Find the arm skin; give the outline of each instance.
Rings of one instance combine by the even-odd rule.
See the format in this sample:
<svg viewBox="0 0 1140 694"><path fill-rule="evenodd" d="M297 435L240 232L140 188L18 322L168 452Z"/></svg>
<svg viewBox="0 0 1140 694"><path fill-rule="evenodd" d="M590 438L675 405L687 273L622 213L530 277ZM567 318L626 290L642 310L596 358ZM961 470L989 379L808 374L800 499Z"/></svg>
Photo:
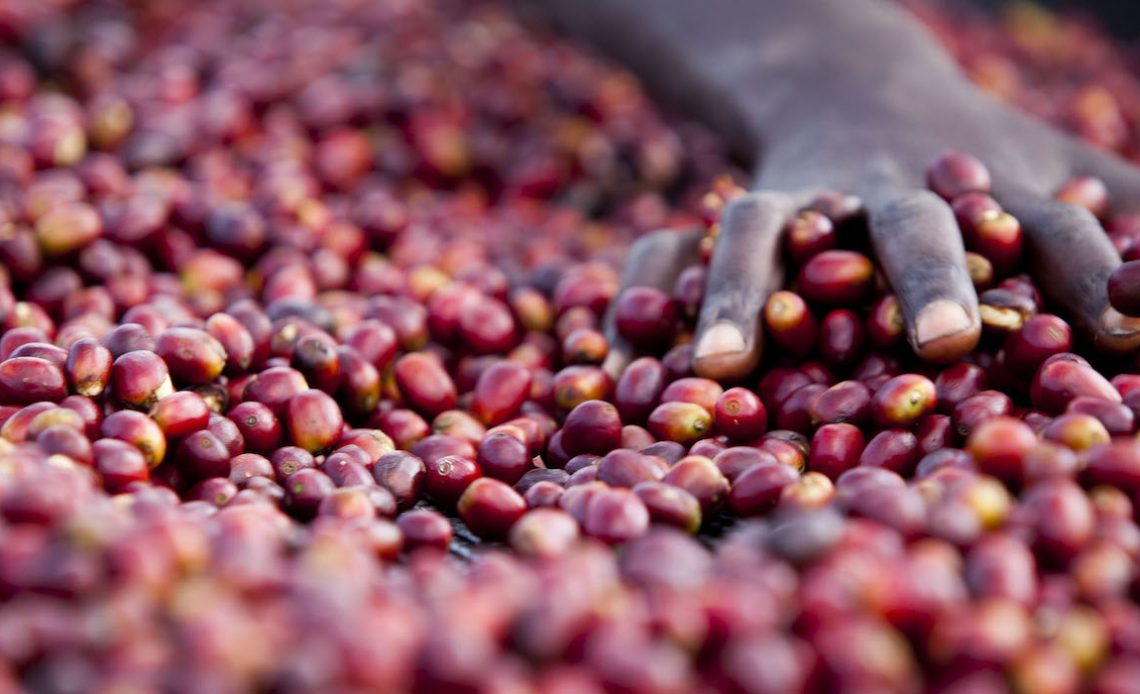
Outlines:
<svg viewBox="0 0 1140 694"><path fill-rule="evenodd" d="M697 334L694 369L714 379L742 377L757 365L762 347L759 311L780 278L779 234L787 220L817 192L832 190L858 195L869 220L872 243L903 308L911 344L921 358L948 362L972 350L980 335L977 299L964 267L964 250L949 205L923 187L925 167L940 152L952 148L981 156L994 177L994 195L1025 227L1032 269L1051 278L1040 285L1076 325L1102 348L1125 352L1140 346L1140 321L1116 314L1108 305L1104 281L1120 260L1094 217L1083 209L1051 200L1051 193L1072 175L1091 174L1106 180L1115 203L1140 203L1140 171L1113 155L1099 152L998 102L974 87L920 24L890 0L542 0L538 3L563 28L631 66L658 98L707 123L755 167L754 192L735 201L725 212ZM668 287L690 258L691 238L664 231L641 239L626 270L625 283ZM607 367L618 371L630 354L620 342Z"/></svg>

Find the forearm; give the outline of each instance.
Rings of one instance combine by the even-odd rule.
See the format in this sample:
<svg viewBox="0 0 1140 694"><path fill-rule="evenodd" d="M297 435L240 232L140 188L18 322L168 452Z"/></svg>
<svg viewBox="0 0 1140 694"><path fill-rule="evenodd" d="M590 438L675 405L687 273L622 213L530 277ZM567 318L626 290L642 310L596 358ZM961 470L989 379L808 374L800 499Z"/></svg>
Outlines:
<svg viewBox="0 0 1140 694"><path fill-rule="evenodd" d="M889 0L540 0L562 28L589 41L635 70L658 97L710 124L747 157L755 154L762 138L778 136L780 124L795 120L805 109L836 108L847 90L879 90L882 99L903 98L913 80L943 80L948 88L965 81L951 59L934 45L933 40L915 20Z"/></svg>

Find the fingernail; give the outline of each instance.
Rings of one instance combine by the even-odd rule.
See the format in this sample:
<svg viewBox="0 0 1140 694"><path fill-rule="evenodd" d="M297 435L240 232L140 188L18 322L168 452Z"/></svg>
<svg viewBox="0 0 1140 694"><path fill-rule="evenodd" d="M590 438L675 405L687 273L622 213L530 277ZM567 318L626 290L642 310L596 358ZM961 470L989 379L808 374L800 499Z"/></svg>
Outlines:
<svg viewBox="0 0 1140 694"><path fill-rule="evenodd" d="M734 325L728 322L718 322L707 330L698 343L694 353L694 358L701 359L712 356L743 352L746 347L744 336Z"/></svg>
<svg viewBox="0 0 1140 694"><path fill-rule="evenodd" d="M1128 316L1121 313L1112 307L1108 307L1101 315L1101 326L1107 333L1117 336L1126 336L1134 334L1140 331L1140 318Z"/></svg>
<svg viewBox="0 0 1140 694"><path fill-rule="evenodd" d="M941 299L930 303L920 311L915 321L915 342L920 346L938 339L959 333L969 329L972 325L972 321L964 308L956 302L945 299Z"/></svg>

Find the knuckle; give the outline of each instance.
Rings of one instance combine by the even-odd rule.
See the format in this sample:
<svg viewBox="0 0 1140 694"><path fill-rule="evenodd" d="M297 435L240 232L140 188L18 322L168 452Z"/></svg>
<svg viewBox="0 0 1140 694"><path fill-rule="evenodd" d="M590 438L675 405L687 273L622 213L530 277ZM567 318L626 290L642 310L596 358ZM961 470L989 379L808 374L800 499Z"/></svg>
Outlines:
<svg viewBox="0 0 1140 694"><path fill-rule="evenodd" d="M722 232L727 233L741 233L740 230L749 230L783 217L789 206L789 197L785 194L774 191L748 192L732 201L726 207L722 215Z"/></svg>
<svg viewBox="0 0 1140 694"><path fill-rule="evenodd" d="M882 205L875 216L879 224L893 226L912 224L918 220L936 215L943 216L951 214L948 205L935 193L925 190L909 190L892 197Z"/></svg>
<svg viewBox="0 0 1140 694"><path fill-rule="evenodd" d="M1087 209L1077 204L1059 201L1047 201L1044 205L1044 215L1048 221L1048 226L1054 227L1063 232L1083 232L1090 227L1098 227L1099 223L1094 215Z"/></svg>

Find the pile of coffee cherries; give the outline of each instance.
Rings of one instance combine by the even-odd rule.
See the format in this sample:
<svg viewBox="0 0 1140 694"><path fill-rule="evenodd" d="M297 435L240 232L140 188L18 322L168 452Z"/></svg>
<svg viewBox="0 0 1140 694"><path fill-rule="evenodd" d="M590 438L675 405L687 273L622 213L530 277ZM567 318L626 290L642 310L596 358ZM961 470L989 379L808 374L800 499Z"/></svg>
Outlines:
<svg viewBox="0 0 1140 694"><path fill-rule="evenodd" d="M1140 534L1134 506L1140 502L1140 377L1097 355L1076 355L1071 330L1021 272L1021 226L990 197L984 165L965 153L946 153L930 166L929 187L953 203L982 302L985 337L966 361L934 367L916 362L907 349L898 302L877 272L862 220L830 196L802 211L783 233L791 283L764 306L767 353L759 373L732 385L693 376L690 342L704 287L704 265L685 270L673 291L618 289L618 262L634 235L663 226L704 223L706 257L715 245L717 213L740 191L715 140L657 114L630 76L565 43L525 30L499 7L401 1L50 3L22 0L1 6L0 114L0 689L47 691L789 692L793 691L1128 692L1140 681ZM618 332L640 352L615 380L601 367L610 349L600 321L612 305ZM1103 186L1080 178L1058 194L1103 212ZM1109 231L1121 249L1140 235L1140 225L1117 219Z"/></svg>

